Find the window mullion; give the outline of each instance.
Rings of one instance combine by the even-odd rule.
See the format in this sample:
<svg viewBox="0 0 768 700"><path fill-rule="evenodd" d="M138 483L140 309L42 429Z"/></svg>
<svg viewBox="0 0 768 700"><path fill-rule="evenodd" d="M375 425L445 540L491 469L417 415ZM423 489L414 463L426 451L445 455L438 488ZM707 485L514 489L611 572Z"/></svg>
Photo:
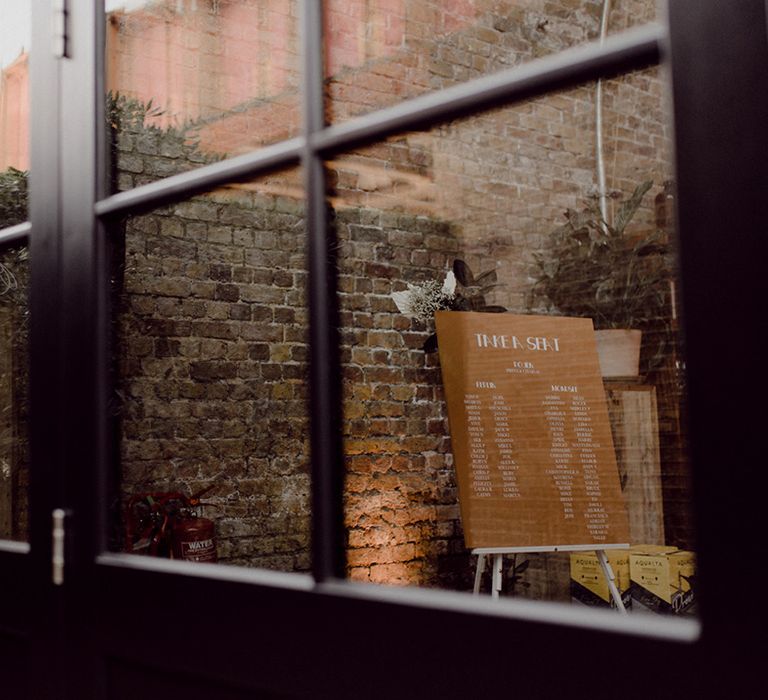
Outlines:
<svg viewBox="0 0 768 700"><path fill-rule="evenodd" d="M339 348L337 326L336 267L332 256L334 235L327 218L325 174L321 155L313 146L312 135L324 128L323 61L323 23L322 2L302 3L303 59L303 109L305 144L303 160L307 204L309 273L308 290L310 349L310 398L312 486L312 541L313 571L317 581L344 577L346 568L344 542L343 505L343 455L341 421L341 390Z"/></svg>

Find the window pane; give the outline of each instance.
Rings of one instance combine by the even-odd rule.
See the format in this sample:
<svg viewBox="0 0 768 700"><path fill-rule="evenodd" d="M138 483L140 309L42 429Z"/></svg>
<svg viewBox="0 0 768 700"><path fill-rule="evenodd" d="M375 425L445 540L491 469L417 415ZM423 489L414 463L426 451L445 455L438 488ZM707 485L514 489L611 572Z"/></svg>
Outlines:
<svg viewBox="0 0 768 700"><path fill-rule="evenodd" d="M653 21L656 16L656 0L635 0L617 3L603 3L591 0L404 0L326 0L326 73L331 122L339 121L397 103L407 98L454 85L600 38L603 7L607 6L606 35L612 34Z"/></svg>
<svg viewBox="0 0 768 700"><path fill-rule="evenodd" d="M25 221L27 217L26 182L29 165L29 57L31 26L31 10L29 2L5 2L0 3L0 10L3 19L0 25L0 229Z"/></svg>
<svg viewBox="0 0 768 700"><path fill-rule="evenodd" d="M123 190L297 135L300 129L297 2L288 0L107 0L106 78L108 114L111 126L113 189ZM175 143L166 145L159 159L155 155L157 133L139 129L145 123L162 130L174 129Z"/></svg>
<svg viewBox="0 0 768 700"><path fill-rule="evenodd" d="M604 82L602 123L604 172L607 185L604 217L597 188L595 84L585 86L398 137L339 156L329 163L334 184L332 200L339 234L347 470L346 511L351 579L472 591L477 560L470 549L518 547L504 558L502 595L609 605L591 586L604 580L597 558L563 551L562 544L595 550L609 544L632 544L613 564L629 596L629 563L637 582L633 610L691 608L693 534L684 423L684 366L678 330L676 266L670 141L658 70L650 69ZM641 330L639 367L610 367L613 351L598 356L597 338L614 327ZM643 565L668 572L662 591L642 587ZM435 330L434 308L445 308L437 353L422 349ZM561 548L557 553L536 553L538 547ZM480 589L487 594L492 582L485 578Z"/></svg>
<svg viewBox="0 0 768 700"><path fill-rule="evenodd" d="M309 468L306 378L305 225L303 195L299 170L289 170L246 183L227 185L207 194L127 219L114 237L113 265L117 378L114 398L117 408L120 464L118 504L114 517L113 548L135 553L301 572L309 569ZM202 509L189 502L200 497Z"/></svg>
<svg viewBox="0 0 768 700"><path fill-rule="evenodd" d="M28 439L29 341L28 292L29 270L26 247L0 249L0 539L24 540L28 539L28 505L29 449Z"/></svg>
<svg viewBox="0 0 768 700"><path fill-rule="evenodd" d="M29 270L26 246L0 245L0 539L28 540L28 402L29 378L28 339L29 326L28 290ZM28 216L29 122L29 56L31 25L30 2L1 2L2 19L0 23L0 233L4 229L24 222Z"/></svg>

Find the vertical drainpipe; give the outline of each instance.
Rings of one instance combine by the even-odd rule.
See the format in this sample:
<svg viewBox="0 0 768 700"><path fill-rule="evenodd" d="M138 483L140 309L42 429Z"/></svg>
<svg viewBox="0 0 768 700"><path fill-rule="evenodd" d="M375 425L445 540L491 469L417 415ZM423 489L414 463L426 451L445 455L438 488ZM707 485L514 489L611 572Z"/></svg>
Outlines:
<svg viewBox="0 0 768 700"><path fill-rule="evenodd" d="M608 216L608 200L603 149L602 119L603 115L603 90L602 79L597 79L595 102L595 132L597 183L598 189L599 204L602 217L605 222L610 223ZM604 0L601 20L599 40L600 44L604 43L606 35L610 10L610 0Z"/></svg>

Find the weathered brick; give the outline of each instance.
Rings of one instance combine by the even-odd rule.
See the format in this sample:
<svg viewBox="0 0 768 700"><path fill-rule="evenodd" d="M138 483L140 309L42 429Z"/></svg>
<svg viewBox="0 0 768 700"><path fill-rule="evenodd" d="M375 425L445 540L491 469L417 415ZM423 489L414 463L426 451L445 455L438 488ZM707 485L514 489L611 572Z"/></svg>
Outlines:
<svg viewBox="0 0 768 700"><path fill-rule="evenodd" d="M216 205L207 202L193 201L182 202L174 207L173 214L184 219L188 219L207 222L215 222L218 218Z"/></svg>
<svg viewBox="0 0 768 700"><path fill-rule="evenodd" d="M232 280L233 275L232 266L213 263L209 267L209 275L211 279L221 282L228 282Z"/></svg>
<svg viewBox="0 0 768 700"><path fill-rule="evenodd" d="M229 318L235 320L246 321L251 319L251 307L247 304L231 304L229 307Z"/></svg>
<svg viewBox="0 0 768 700"><path fill-rule="evenodd" d="M218 284L215 289L214 298L220 300L230 302L237 302L240 297L240 293L238 285L232 284Z"/></svg>

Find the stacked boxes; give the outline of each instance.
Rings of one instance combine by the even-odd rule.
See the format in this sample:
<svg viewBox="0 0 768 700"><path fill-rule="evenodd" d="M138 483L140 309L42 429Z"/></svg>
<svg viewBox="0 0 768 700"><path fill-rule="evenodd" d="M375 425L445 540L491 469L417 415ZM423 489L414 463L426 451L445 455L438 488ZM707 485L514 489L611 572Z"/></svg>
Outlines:
<svg viewBox="0 0 768 700"><path fill-rule="evenodd" d="M695 572L695 556L693 552L680 550L675 547L658 545L636 545L627 550L606 550L609 563L614 573L615 581L626 609L636 613L679 614L692 614L695 610L695 590L693 584ZM570 559L570 585L572 602L597 607L615 607L605 576L595 553L590 551L572 553Z"/></svg>
<svg viewBox="0 0 768 700"><path fill-rule="evenodd" d="M695 607L695 591L692 585L695 569L695 556L693 552L679 550L673 547L646 545L638 545L630 548L629 557L632 605L635 612L652 612L664 614L691 614Z"/></svg>
<svg viewBox="0 0 768 700"><path fill-rule="evenodd" d="M570 585L572 602L597 607L615 607L605 575L594 551L572 553L570 559L571 580ZM629 554L628 550L606 550L607 558L614 575L616 585L627 610L631 604Z"/></svg>

